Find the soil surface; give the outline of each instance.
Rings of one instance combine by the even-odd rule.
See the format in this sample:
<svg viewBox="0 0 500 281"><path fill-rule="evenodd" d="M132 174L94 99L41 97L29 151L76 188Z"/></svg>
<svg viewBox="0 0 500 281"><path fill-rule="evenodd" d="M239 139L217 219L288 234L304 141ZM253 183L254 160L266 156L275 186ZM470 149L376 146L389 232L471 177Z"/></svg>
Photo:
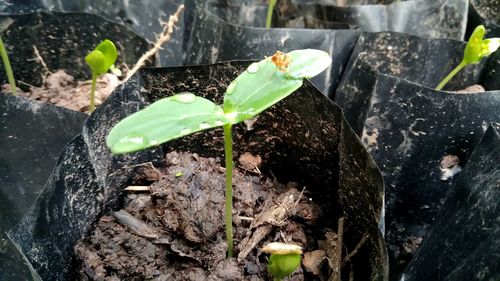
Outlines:
<svg viewBox="0 0 500 281"><path fill-rule="evenodd" d="M327 280L338 273L335 264L342 264L336 245L339 241L335 231L316 226L315 222L323 215L319 206L307 197L308 191L292 182L282 185L272 178L261 176L258 168L260 157L247 154L241 157L233 176L233 218L235 249L235 258L227 259L224 223L224 193L225 169L220 164L220 159L200 157L196 154L171 152L166 157L166 168L144 167L137 177L137 181L131 189L147 191L138 193L129 193L123 209L101 217L88 237L80 241L75 247L75 268L77 280L260 280L270 280L266 267L268 257L261 249L265 243L282 242L294 243L303 247L304 253L303 265L287 280ZM149 186L136 186L145 181L155 181Z"/></svg>
<svg viewBox="0 0 500 281"><path fill-rule="evenodd" d="M88 113L90 99L91 85L91 80L85 81L75 81L74 77L68 74L63 69L58 71L49 73L45 78L44 84L40 87L38 87L24 83L24 86L29 86L29 90L25 92L18 88L17 91L19 95L25 97L63 107L73 110ZM115 75L107 73L98 77L96 84L95 103L97 107L108 97L119 83L119 78ZM11 92L9 83L2 86L5 92Z"/></svg>

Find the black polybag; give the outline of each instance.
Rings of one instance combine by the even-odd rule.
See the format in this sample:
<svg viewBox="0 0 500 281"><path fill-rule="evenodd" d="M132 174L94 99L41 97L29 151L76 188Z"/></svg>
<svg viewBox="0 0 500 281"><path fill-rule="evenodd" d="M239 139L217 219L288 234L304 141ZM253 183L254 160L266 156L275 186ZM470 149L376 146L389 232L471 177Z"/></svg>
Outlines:
<svg viewBox="0 0 500 281"><path fill-rule="evenodd" d="M469 14L467 26L467 38L471 34L474 29L479 25L484 25L486 29L488 34L492 37L500 37L500 19L499 15L500 9L500 0L471 0L469 6Z"/></svg>
<svg viewBox="0 0 500 281"><path fill-rule="evenodd" d="M0 93L0 152L0 213L0 280L7 281L25 280L30 277L29 271L22 258L10 243L5 233L23 217L40 193L52 170L61 151L67 142L80 133L86 115L81 113L46 104L42 104L37 102L7 94Z"/></svg>
<svg viewBox="0 0 500 281"><path fill-rule="evenodd" d="M311 48L323 50L329 53L332 58L332 64L326 71L311 79L312 83L326 95L331 96L337 87L350 55L359 34L355 31L349 30L316 30L275 28L269 29L249 27L234 25L223 20L207 10L199 9L194 14L191 32L189 37L184 60L186 64L204 64L230 60L259 59L273 55L278 49L285 52L290 50Z"/></svg>
<svg viewBox="0 0 500 281"><path fill-rule="evenodd" d="M222 133L220 129L206 131L148 150L124 156L112 156L105 144L105 137L113 125L126 116L162 97L180 92L191 91L220 103L227 86L249 63L244 61L205 66L150 69L143 69L125 84L121 86L86 121L82 135L77 137L67 145L36 204L18 225L9 232L9 236L22 250L40 276L45 280L67 280L74 245L89 231L100 215L109 210L119 208L124 188L134 173L133 165L153 161L160 161L168 150L188 150L204 156L223 156ZM332 215L346 215L346 247L352 250L365 234L369 235L368 241L353 261L359 272L355 280L387 280L388 272L385 245L378 227L383 206L383 187L381 177L376 166L356 136L343 119L341 110L307 82L299 91L259 116L253 130L247 131L246 127L237 124L234 145L235 157L244 152L258 153L263 159L263 171L272 170L276 177L283 180L296 180L301 184L306 183L319 204ZM324 219L325 225L336 225L336 220ZM205 142L206 137L215 140L209 143Z"/></svg>
<svg viewBox="0 0 500 281"><path fill-rule="evenodd" d="M40 13L5 16L0 16L0 30L13 70L15 79L39 87L48 73L43 64L37 60L36 49L50 71L54 72L61 68L76 79L90 79L91 72L85 61L85 56L93 50L103 39L109 39L115 43L118 52L117 67L122 67L122 63L132 66L143 53L149 48L149 44L141 37L122 25L108 21L101 17L94 15L82 13L72 13L40 12ZM0 70L0 81L7 81L6 73ZM25 87L25 84L17 83L21 87Z"/></svg>
<svg viewBox="0 0 500 281"><path fill-rule="evenodd" d="M405 271L403 277L405 281L415 281L440 280L451 281L500 280L500 216L500 137L498 133L499 124L497 122L496 126L490 125L472 153L467 164L457 180L445 202L433 226L416 254Z"/></svg>
<svg viewBox="0 0 500 281"><path fill-rule="evenodd" d="M281 1L281 9L282 24L286 24L287 19L296 21L301 18L305 21L309 19L316 21L343 23L353 27L357 27L366 32L376 32L387 31L398 32L425 37L451 38L460 40L464 38L468 7L468 0L456 0L452 1L442 0L429 1L423 0L406 1L389 5L350 5L348 0L344 6L335 6L341 1L324 1L320 4L300 0Z"/></svg>
<svg viewBox="0 0 500 281"><path fill-rule="evenodd" d="M0 94L0 149L2 153L0 157L0 247L0 280L6 281L27 279L30 275L22 259L4 234L9 229L15 225L27 211L40 193L55 165L57 159L65 144L81 132L85 114L13 96L9 94ZM117 46L119 53L118 63L125 62L134 62L148 47L147 42L126 28L94 15L81 14L35 13L23 15L0 16L0 23L2 35L11 63L16 81L17 87L27 88L27 85L40 86L50 72L62 69L80 79L90 78L91 72L83 59L103 38L112 39ZM0 71L0 81L7 84L7 78L4 71ZM44 62L37 61L34 46ZM90 93L79 93L86 96Z"/></svg>
<svg viewBox="0 0 500 281"><path fill-rule="evenodd" d="M198 0L171 0L167 1L161 0L136 1L116 0L85 1L65 0L7 0L0 3L0 13L6 15L15 15L39 12L80 13L87 13L103 17L120 25L128 27L140 36L146 39L151 43L155 41L157 35L163 30L162 21L168 21L170 15L174 13L181 4L191 5L189 1L200 1ZM183 15L181 14L180 20L177 24L176 31L172 34L172 38L168 44L168 48L163 48L157 56L159 65L182 65L183 36L184 24ZM92 21L82 23L83 27L89 25Z"/></svg>
<svg viewBox="0 0 500 281"><path fill-rule="evenodd" d="M386 234L391 262L391 274L396 280L434 220L454 180L443 174L449 170L441 170L440 163L446 155L458 157L460 168L467 162L471 152L490 122L500 122L500 100L499 81L495 75L499 67L494 56L476 65L468 66L449 82L445 89L457 90L476 83L482 84L488 90L484 93L466 94L432 90L442 78L461 61L465 43L452 40L420 38L396 33L363 33L358 41L348 66L349 71L344 75L334 99L344 110L346 118L372 155L382 171L386 188Z"/></svg>

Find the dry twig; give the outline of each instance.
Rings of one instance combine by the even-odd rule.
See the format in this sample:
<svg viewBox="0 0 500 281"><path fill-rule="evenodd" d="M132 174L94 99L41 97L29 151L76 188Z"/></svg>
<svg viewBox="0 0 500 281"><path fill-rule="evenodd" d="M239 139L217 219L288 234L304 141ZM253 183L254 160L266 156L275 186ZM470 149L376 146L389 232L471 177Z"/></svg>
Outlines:
<svg viewBox="0 0 500 281"><path fill-rule="evenodd" d="M340 217L338 221L338 225L337 236L338 237L336 250L337 252L335 256L336 258L334 262L335 262L334 269L335 272L330 276L330 280L333 281L341 281L342 263L343 238L344 226L344 221L345 221L344 217Z"/></svg>
<svg viewBox="0 0 500 281"><path fill-rule="evenodd" d="M349 262L352 260L350 260L359 250L364 244L367 240L369 236L368 234L365 234L355 247L343 260L343 262L344 264Z"/></svg>
<svg viewBox="0 0 500 281"><path fill-rule="evenodd" d="M142 56L141 56L132 69L128 72L126 76L120 83L123 83L130 79L144 64L148 60L155 54L162 49L162 45L170 40L175 27L177 22L179 21L179 17L181 13L184 9L184 5L180 5L175 13L169 17L169 19L167 23L161 22L164 24L164 28L161 34L157 37L155 42L153 48L148 51Z"/></svg>
<svg viewBox="0 0 500 281"><path fill-rule="evenodd" d="M51 72L41 56L36 46L34 44L33 46L33 50L36 57L33 59L37 62L41 64L44 69L48 74L52 74L52 72Z"/></svg>

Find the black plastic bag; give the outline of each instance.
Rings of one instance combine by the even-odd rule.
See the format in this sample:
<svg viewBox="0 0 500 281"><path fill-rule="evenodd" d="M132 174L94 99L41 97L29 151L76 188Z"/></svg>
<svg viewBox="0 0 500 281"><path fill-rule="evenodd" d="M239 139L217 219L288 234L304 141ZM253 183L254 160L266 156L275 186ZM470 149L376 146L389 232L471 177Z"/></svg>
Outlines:
<svg viewBox="0 0 500 281"><path fill-rule="evenodd" d="M390 31L399 32L425 37L432 37L449 38L461 40L464 38L468 7L468 0L456 0L452 1L442 0L431 1L423 0L404 1L400 3L393 3L389 5L360 5L364 4L376 4L389 1L336 1L296 0L280 0L277 4L273 21L273 27L318 28L340 29L351 28L359 28L363 31L372 32ZM209 1L208 7L216 7L216 14L229 23L237 25L243 25L247 26L253 24L258 27L264 27L266 16L266 1L251 1ZM225 9L221 8L226 5Z"/></svg>
<svg viewBox="0 0 500 281"><path fill-rule="evenodd" d="M476 26L481 25L481 24L485 26L488 34L492 37L500 37L500 20L499 16L500 8L500 1L496 0L471 0L469 7L469 15L467 27L467 37L469 37L472 33Z"/></svg>
<svg viewBox="0 0 500 281"><path fill-rule="evenodd" d="M116 65L118 66L122 63L132 66L143 53L149 48L149 44L143 39L124 26L108 21L101 17L89 14L75 13L37 13L21 15L0 16L0 22L2 37L8 53L14 74L15 79L37 86L41 85L47 73L42 64L36 60L35 47L51 72L62 69L77 79L90 79L91 72L85 61L85 56L89 53L104 39L109 39L115 43L119 54ZM0 71L0 81L8 81L4 71ZM18 85L23 87L23 83Z"/></svg>
<svg viewBox="0 0 500 281"><path fill-rule="evenodd" d="M464 170L457 179L450 194L447 198L434 224L423 243L405 271L402 280L411 281L443 280L447 281L500 280L500 211L500 137L497 130L500 126L497 122L497 129L491 125L475 148Z"/></svg>
<svg viewBox="0 0 500 281"><path fill-rule="evenodd" d="M198 9L194 15L191 32L188 42L184 60L186 64L204 64L239 59L262 59L266 56L272 56L276 50L289 51L296 49L313 48L327 51L332 57L332 64L326 71L312 79L312 83L326 95L330 96L336 89L341 76L358 36L357 32L350 30L317 30L295 29L268 29L239 26L234 25L222 20L207 10Z"/></svg>
<svg viewBox="0 0 500 281"><path fill-rule="evenodd" d="M61 151L67 142L80 133L86 115L81 113L13 96L9 94L0 94L0 139L0 195L0 280L6 281L25 280L30 276L29 271L23 261L4 233L15 225L28 210L40 193L52 170Z"/></svg>
<svg viewBox="0 0 500 281"><path fill-rule="evenodd" d="M133 78L116 90L112 96L87 119L82 135L74 139L63 152L42 194L28 215L8 234L22 250L42 278L46 280L66 280L75 243L86 234L100 215L111 208L117 208L123 196L123 190L134 171L131 165L162 159L166 152L172 150L187 150L208 156L223 156L222 133L220 129L206 131L145 151L123 156L112 156L105 145L105 138L111 127L121 119L158 99L178 92L191 91L217 102L222 102L222 95L230 81L247 66L249 62L235 62L207 66L151 69L143 69ZM250 131L244 126L235 126L235 157L246 151L260 154L263 159L263 171L271 169L276 176L284 181L293 180L307 184L313 194L318 194L316 200L333 216L346 215L346 246L351 250L364 234L369 234L369 239L354 262L354 267L359 271L355 280L387 280L388 269L385 245L378 227L383 206L383 188L381 176L375 164L345 121L339 108L307 83L296 93L260 115ZM327 225L336 224L336 219L324 221Z"/></svg>
<svg viewBox="0 0 500 281"><path fill-rule="evenodd" d="M480 82L488 91L483 93L465 94L436 91L428 87L435 87L444 76L460 62L465 43L451 40L427 39L393 33L368 34L361 35L349 64L349 69L339 86L335 100L344 110L347 119L373 156L383 173L386 189L386 235L390 255L393 278L400 274L435 218L453 181L449 174L460 168L439 168L442 160L457 159L461 168L466 163L474 146L486 129L488 123L500 121L500 93L497 89L499 81L492 74L498 66L494 64L495 58L466 68L450 82L446 89L459 89Z"/></svg>
<svg viewBox="0 0 500 281"><path fill-rule="evenodd" d="M160 20L168 21L168 17L176 11L179 5L190 1L178 0L171 0L167 1L159 0L137 1L116 0L86 1L62 0L25 0L21 1L13 0L7 0L0 3L0 13L7 15L13 15L38 12L58 12L69 13L80 12L93 14L120 23L120 25L128 27L140 36L146 39L151 43L155 41L155 36L161 32L163 28ZM181 14L181 19L177 24L176 30L172 35L172 39L168 44L168 46L160 51L157 57L158 61L161 65L182 65L183 36L184 22ZM84 27L93 21L83 22Z"/></svg>

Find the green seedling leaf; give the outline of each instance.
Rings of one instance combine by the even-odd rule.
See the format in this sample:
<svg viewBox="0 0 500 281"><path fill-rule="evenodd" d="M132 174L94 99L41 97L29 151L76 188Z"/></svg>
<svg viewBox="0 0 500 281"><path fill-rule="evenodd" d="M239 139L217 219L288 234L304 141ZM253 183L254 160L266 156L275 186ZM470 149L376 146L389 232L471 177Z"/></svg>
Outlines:
<svg viewBox="0 0 500 281"><path fill-rule="evenodd" d="M224 127L224 138L226 173L226 183L225 190L226 198L225 205L227 249L228 256L232 257L233 251L232 211L232 144L231 125L251 118L289 95L301 86L304 78L313 77L328 67L331 63L331 58L326 52L315 50L299 50L285 54L278 52L271 57L252 64L227 87L223 106L217 105L201 97L188 93L180 94L157 101L150 106L122 120L112 129L107 138L107 145L114 154L119 154L137 151L206 129L220 126ZM280 253L276 252L271 256L269 270L275 274L275 280L280 280L295 270L300 263L300 252L294 252ZM103 59L98 53L89 59L93 62Z"/></svg>
<svg viewBox="0 0 500 281"><path fill-rule="evenodd" d="M274 280L282 280L286 277L292 273L297 269L301 262L301 254L292 254L280 255L274 254L270 256L268 264L268 270L272 275Z"/></svg>
<svg viewBox="0 0 500 281"><path fill-rule="evenodd" d="M117 58L118 54L114 43L107 39L103 40L92 52L85 57L87 63L95 75L100 75L106 73L114 64Z"/></svg>
<svg viewBox="0 0 500 281"><path fill-rule="evenodd" d="M466 64L476 64L480 62L482 58L488 56L492 53L496 51L500 46L500 38L483 39L486 31L484 25L480 25L475 28L465 48L463 60Z"/></svg>
<svg viewBox="0 0 500 281"><path fill-rule="evenodd" d="M182 93L159 100L148 107L126 118L118 123L110 132L107 138L107 145L114 154L119 154L137 151L151 147L184 136L206 129L220 126L230 123L225 117L222 108L208 100L190 93Z"/></svg>
<svg viewBox="0 0 500 281"><path fill-rule="evenodd" d="M320 50L310 49L306 49L304 50L297 50L287 53L291 58L291 62L288 68L288 72L290 76L296 79L300 79L311 78L317 75L322 72L329 67L332 62L332 60L328 53Z"/></svg>
<svg viewBox="0 0 500 281"><path fill-rule="evenodd" d="M302 251L301 247L297 245L277 242L272 242L274 243L269 243L262 248L262 252L270 253L271 255L268 262L268 270L271 274L273 276L273 280L277 281L282 280L286 277L293 273L299 267L301 263L301 257Z"/></svg>
<svg viewBox="0 0 500 281"><path fill-rule="evenodd" d="M470 37L469 41L466 45L463 58L460 64L451 71L438 85L435 89L440 90L462 69L466 66L470 64L476 64L480 62L484 57L488 56L497 50L500 46L500 38L495 38L483 39L486 31L484 25L478 25L475 29Z"/></svg>
<svg viewBox="0 0 500 281"><path fill-rule="evenodd" d="M331 63L331 57L325 51L307 49L305 50L298 50L285 54L278 52L271 57L251 64L244 73L240 74L228 87L225 94L223 107L227 117L233 125L234 124L252 118L258 114L289 95L301 86L304 78L309 78L314 76L325 70Z"/></svg>

